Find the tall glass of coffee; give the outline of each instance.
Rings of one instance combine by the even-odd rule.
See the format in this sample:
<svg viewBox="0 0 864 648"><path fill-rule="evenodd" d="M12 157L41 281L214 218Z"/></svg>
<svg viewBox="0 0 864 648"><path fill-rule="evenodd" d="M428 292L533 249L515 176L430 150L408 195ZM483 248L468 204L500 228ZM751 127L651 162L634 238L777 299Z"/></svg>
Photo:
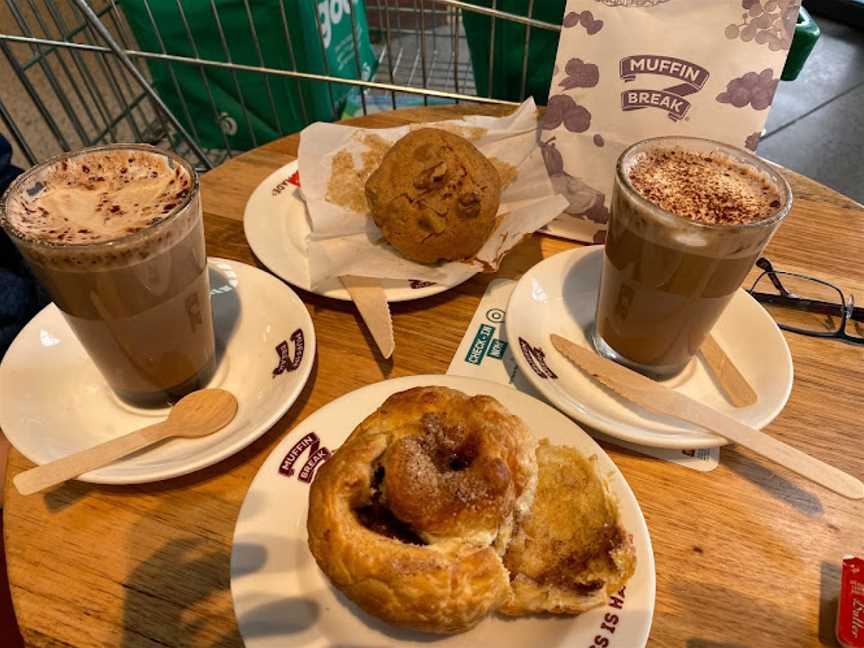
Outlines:
<svg viewBox="0 0 864 648"><path fill-rule="evenodd" d="M0 222L50 295L114 392L126 403L143 407L163 406L206 384L213 374L215 362L214 336L198 179L194 169L180 157L148 146L126 144L97 147L55 157L37 166L16 180L0 201Z"/></svg>
<svg viewBox="0 0 864 648"><path fill-rule="evenodd" d="M792 196L788 183L775 169L749 152L710 140L681 137L663 137L642 141L628 148L618 160L593 339L597 350L603 355L654 378L665 379L680 373L697 351L791 206Z"/></svg>

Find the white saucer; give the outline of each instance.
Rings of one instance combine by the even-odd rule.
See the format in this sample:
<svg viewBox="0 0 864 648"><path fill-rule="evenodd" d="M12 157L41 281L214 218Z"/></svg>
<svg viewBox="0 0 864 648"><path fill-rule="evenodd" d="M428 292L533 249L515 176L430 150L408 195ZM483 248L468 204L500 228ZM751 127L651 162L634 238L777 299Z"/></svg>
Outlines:
<svg viewBox="0 0 864 648"><path fill-rule="evenodd" d="M550 402L567 414L596 429L629 442L654 447L689 449L723 446L726 440L693 425L649 412L616 396L585 375L552 347L548 336L554 332L593 350L589 337L593 325L603 258L602 246L589 246L558 254L534 266L524 274L513 291L508 305L506 325L508 338L517 349L513 354L521 371ZM678 376L664 384L755 428L764 427L780 413L789 398L793 381L793 366L786 340L769 314L745 290L738 290L712 331L713 336L757 392L758 402L746 408L735 408L722 395L699 356ZM548 377L533 359L529 362L525 354L535 355L539 349L555 378Z"/></svg>
<svg viewBox="0 0 864 648"><path fill-rule="evenodd" d="M79 477L82 481L111 484L145 483L186 474L213 464L241 450L266 432L296 400L309 376L314 362L316 345L313 324L303 303L288 286L264 271L236 261L209 258L210 283L219 365L209 386L227 389L236 396L240 405L235 419L224 429L201 439L174 439ZM53 303L41 311L19 334L0 365L0 427L13 445L31 461L40 465L166 418L168 409L143 410L123 404L113 393ZM282 344L287 345L287 355L279 351Z"/></svg>
<svg viewBox="0 0 864 648"><path fill-rule="evenodd" d="M586 648L598 635L615 641L605 645L634 648L646 645L655 603L655 570L650 537L638 503L621 473L599 446L573 422L544 403L504 385L460 376L431 375L403 377L373 384L340 397L309 416L277 446L259 470L246 495L235 527L231 564L231 588L238 625L246 648L268 648L342 646L361 647L428 644L432 640L436 646L493 646L500 648L529 646ZM308 550L306 527L309 486L316 466L341 444L360 421L375 410L392 393L422 385L444 385L470 394L487 393L500 400L538 435L576 448L585 455L597 455L597 470L608 476L611 490L619 502L623 526L633 535L637 556L637 570L626 586L621 609L597 608L575 618L528 617L509 621L492 615L469 632L451 637L435 637L394 628L364 613L330 585ZM616 619L612 634L602 628L605 614L614 614ZM293 459L291 469L284 465Z"/></svg>
<svg viewBox="0 0 864 648"><path fill-rule="evenodd" d="M305 204L301 198L299 188L288 181L298 170L297 161L293 161L268 176L253 192L246 203L243 223L246 239L254 253L273 273L295 286L319 295L349 302L350 296L337 279L329 280L312 290L306 253L306 238L310 233ZM472 272L452 284L431 284L427 282L386 279L382 280L388 302L408 301L438 294L458 285L476 274Z"/></svg>

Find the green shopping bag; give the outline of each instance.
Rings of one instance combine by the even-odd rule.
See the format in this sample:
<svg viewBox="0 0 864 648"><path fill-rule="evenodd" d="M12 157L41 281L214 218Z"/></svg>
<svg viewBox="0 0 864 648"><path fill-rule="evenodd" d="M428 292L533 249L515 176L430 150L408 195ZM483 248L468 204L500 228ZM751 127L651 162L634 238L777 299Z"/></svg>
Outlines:
<svg viewBox="0 0 864 648"><path fill-rule="evenodd" d="M176 116L204 148L245 150L299 130L312 121L328 121L338 118L352 86L332 83L332 94L327 83L279 76L147 59L147 63L157 92ZM364 2L360 0L284 0L284 11L298 71L358 79L358 62L362 79L371 79L378 63L370 42ZM189 37L176 0L121 0L122 9L142 50L223 62L229 61L210 2L203 0L182 0L182 7L194 44ZM293 69L280 7L283 0L250 0L251 25L244 0L214 0L232 62L261 67L260 50L264 68ZM348 2L352 2L359 57L355 57ZM318 36L315 12L317 11L323 39Z"/></svg>
<svg viewBox="0 0 864 648"><path fill-rule="evenodd" d="M463 9L462 16L472 62L478 96L488 96L490 87L489 72L489 55L494 46L494 59L492 72L491 97L519 102L522 83L523 57L525 50L526 25L503 19L495 20L495 43L491 42L492 19L488 16ZM545 105L548 99L549 87L557 51L559 32L535 27L531 28L526 73L526 96L533 96L537 105ZM565 0L545 0L534 3L531 18L560 26L563 18ZM527 17L529 3L525 0L497 0L496 10ZM472 4L491 8L491 0L467 0Z"/></svg>

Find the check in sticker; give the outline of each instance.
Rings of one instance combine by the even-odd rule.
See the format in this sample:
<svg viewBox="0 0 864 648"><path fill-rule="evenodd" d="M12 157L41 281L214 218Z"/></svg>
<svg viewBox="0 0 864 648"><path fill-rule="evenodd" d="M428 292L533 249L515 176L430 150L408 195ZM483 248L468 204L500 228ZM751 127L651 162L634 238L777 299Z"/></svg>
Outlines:
<svg viewBox="0 0 864 648"><path fill-rule="evenodd" d="M450 364L447 374L473 377L510 385L541 400L545 400L527 379L522 376L512 355L513 347L506 335L506 308L517 281L506 279L497 279L490 282ZM611 444L621 446L646 455L681 465L702 472L712 471L719 463L719 448L681 450L654 448L633 444L592 431L599 438ZM518 340L516 346L518 352Z"/></svg>
<svg viewBox="0 0 864 648"><path fill-rule="evenodd" d="M496 279L490 283L447 371L448 375L459 375L483 379L510 385L535 397L541 397L528 380L521 376L512 354L512 347L506 337L506 308L516 282L509 279Z"/></svg>
<svg viewBox="0 0 864 648"><path fill-rule="evenodd" d="M496 331L495 327L489 325L484 323L479 326L465 358L465 362L476 365L481 365L484 357L486 355ZM507 343L503 343L505 347Z"/></svg>

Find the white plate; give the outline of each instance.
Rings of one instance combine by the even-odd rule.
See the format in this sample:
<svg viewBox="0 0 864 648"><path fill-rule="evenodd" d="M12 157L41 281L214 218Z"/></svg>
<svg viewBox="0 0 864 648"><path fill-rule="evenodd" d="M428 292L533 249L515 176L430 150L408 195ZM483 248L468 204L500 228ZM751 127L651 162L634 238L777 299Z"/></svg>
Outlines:
<svg viewBox="0 0 864 648"><path fill-rule="evenodd" d="M246 648L349 646L353 647L434 644L438 646L492 646L499 648L531 646L589 648L597 636L608 638L610 648L638 648L645 645L651 625L655 598L655 570L650 538L641 510L625 479L601 448L573 422L542 402L503 385L464 377L432 375L397 378L364 387L333 401L304 420L272 451L250 486L236 523L231 563L231 588L237 620ZM308 550L306 527L309 485L312 476L307 469L325 454L324 449L335 450L359 423L393 393L423 385L443 385L471 394L492 394L526 422L535 434L597 456L597 469L609 478L610 486L619 503L623 526L633 534L637 556L637 570L626 586L621 609L597 608L575 618L527 617L509 621L493 615L468 632L443 639L394 628L364 613L330 585ZM291 477L279 471L290 452L295 459ZM615 615L614 627L613 631L602 629L605 614ZM313 433L321 446L306 448Z"/></svg>
<svg viewBox="0 0 864 648"><path fill-rule="evenodd" d="M268 430L296 400L311 373L315 355L315 336L312 322L303 303L289 287L264 271L239 262L210 257L209 267L217 352L221 357L209 386L227 389L236 396L240 405L235 419L221 431L200 439L175 439L80 476L81 481L111 484L145 483L186 474L213 464L241 450ZM166 418L168 409L138 409L120 402L109 387L53 303L41 311L19 334L0 365L0 427L13 445L31 461L40 465ZM278 347L287 344L287 357Z"/></svg>
<svg viewBox="0 0 864 648"><path fill-rule="evenodd" d="M536 265L523 275L511 296L506 315L507 337L519 350L513 354L521 371L548 400L567 414L596 429L629 442L656 447L686 449L723 446L727 441L696 426L649 412L616 396L585 375L552 347L548 336L554 332L593 350L589 337L593 325L603 258L602 246L589 246L558 254ZM711 331L716 340L757 392L758 400L754 405L742 408L733 407L718 389L698 355L679 376L662 383L753 427L761 429L777 416L788 400L793 382L793 366L786 341L770 315L745 291L739 289ZM551 378L526 359L526 353L536 356L537 351L544 354L545 363L555 376Z"/></svg>
<svg viewBox="0 0 864 648"><path fill-rule="evenodd" d="M243 222L245 236L255 255L275 274L295 286L319 295L350 302L350 296L337 279L327 281L312 290L306 252L306 238L310 233L305 204L300 196L300 190L288 181L298 168L297 161L293 161L268 176L253 192L246 203ZM471 271L458 281L449 285L424 282L382 279L388 302L408 301L438 294L464 282L476 273Z"/></svg>

